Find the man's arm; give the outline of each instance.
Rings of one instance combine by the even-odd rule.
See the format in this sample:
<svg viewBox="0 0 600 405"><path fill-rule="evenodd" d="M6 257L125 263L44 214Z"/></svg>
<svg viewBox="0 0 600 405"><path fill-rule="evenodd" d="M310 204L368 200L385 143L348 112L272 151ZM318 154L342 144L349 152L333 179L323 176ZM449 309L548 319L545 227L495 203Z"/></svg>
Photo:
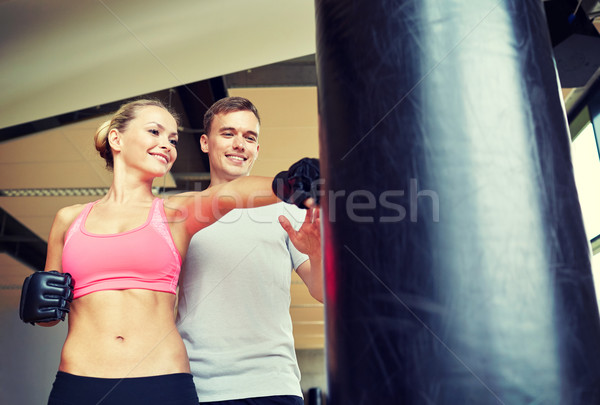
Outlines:
<svg viewBox="0 0 600 405"><path fill-rule="evenodd" d="M322 303L323 301L323 282L321 248L320 225L319 208L311 208L307 210L304 222L298 231L295 230L288 219L283 215L279 217L279 221L284 229L288 234L292 243L299 252L309 255L309 259L300 265L296 270L300 277L307 286L310 293L315 299Z"/></svg>

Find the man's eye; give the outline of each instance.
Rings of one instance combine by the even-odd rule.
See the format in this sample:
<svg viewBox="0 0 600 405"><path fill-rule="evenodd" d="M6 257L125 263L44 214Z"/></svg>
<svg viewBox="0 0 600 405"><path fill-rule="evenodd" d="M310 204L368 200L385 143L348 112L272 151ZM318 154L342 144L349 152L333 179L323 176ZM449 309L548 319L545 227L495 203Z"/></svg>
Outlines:
<svg viewBox="0 0 600 405"><path fill-rule="evenodd" d="M228 132L224 132L226 133L222 133L222 136L226 137L230 137L234 135L233 134Z"/></svg>
<svg viewBox="0 0 600 405"><path fill-rule="evenodd" d="M255 142L257 141L256 137L252 136L249 136L245 138L250 142Z"/></svg>

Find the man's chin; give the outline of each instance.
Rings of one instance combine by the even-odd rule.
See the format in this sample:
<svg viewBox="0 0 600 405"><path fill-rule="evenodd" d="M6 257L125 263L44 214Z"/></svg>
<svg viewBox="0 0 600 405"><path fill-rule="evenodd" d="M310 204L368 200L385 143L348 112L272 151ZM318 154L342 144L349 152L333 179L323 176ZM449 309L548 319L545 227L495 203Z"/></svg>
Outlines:
<svg viewBox="0 0 600 405"><path fill-rule="evenodd" d="M237 178L237 177L246 176L250 174L250 170L252 168L248 166L242 166L244 167L239 167L230 168L228 172L228 174Z"/></svg>

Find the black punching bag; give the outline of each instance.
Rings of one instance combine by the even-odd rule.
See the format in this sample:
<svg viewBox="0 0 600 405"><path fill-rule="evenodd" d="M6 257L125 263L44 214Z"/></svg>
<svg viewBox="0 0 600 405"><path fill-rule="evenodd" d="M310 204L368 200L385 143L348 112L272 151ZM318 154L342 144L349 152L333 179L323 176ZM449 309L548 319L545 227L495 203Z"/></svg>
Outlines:
<svg viewBox="0 0 600 405"><path fill-rule="evenodd" d="M321 162L326 180L322 205L326 294L326 345L328 376L328 405L434 404L438 405L491 404L600 404L600 324L592 277L589 252L572 171L570 141L541 0L441 0L355 1L316 0Z"/></svg>

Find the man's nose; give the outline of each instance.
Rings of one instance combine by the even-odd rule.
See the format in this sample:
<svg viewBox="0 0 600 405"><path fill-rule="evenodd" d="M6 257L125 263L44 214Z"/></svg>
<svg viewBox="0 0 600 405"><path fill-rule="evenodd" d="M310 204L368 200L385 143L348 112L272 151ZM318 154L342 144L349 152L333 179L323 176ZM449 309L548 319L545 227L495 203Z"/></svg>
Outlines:
<svg viewBox="0 0 600 405"><path fill-rule="evenodd" d="M245 139L241 136L236 136L234 137L233 146L234 148L244 150L245 148Z"/></svg>

